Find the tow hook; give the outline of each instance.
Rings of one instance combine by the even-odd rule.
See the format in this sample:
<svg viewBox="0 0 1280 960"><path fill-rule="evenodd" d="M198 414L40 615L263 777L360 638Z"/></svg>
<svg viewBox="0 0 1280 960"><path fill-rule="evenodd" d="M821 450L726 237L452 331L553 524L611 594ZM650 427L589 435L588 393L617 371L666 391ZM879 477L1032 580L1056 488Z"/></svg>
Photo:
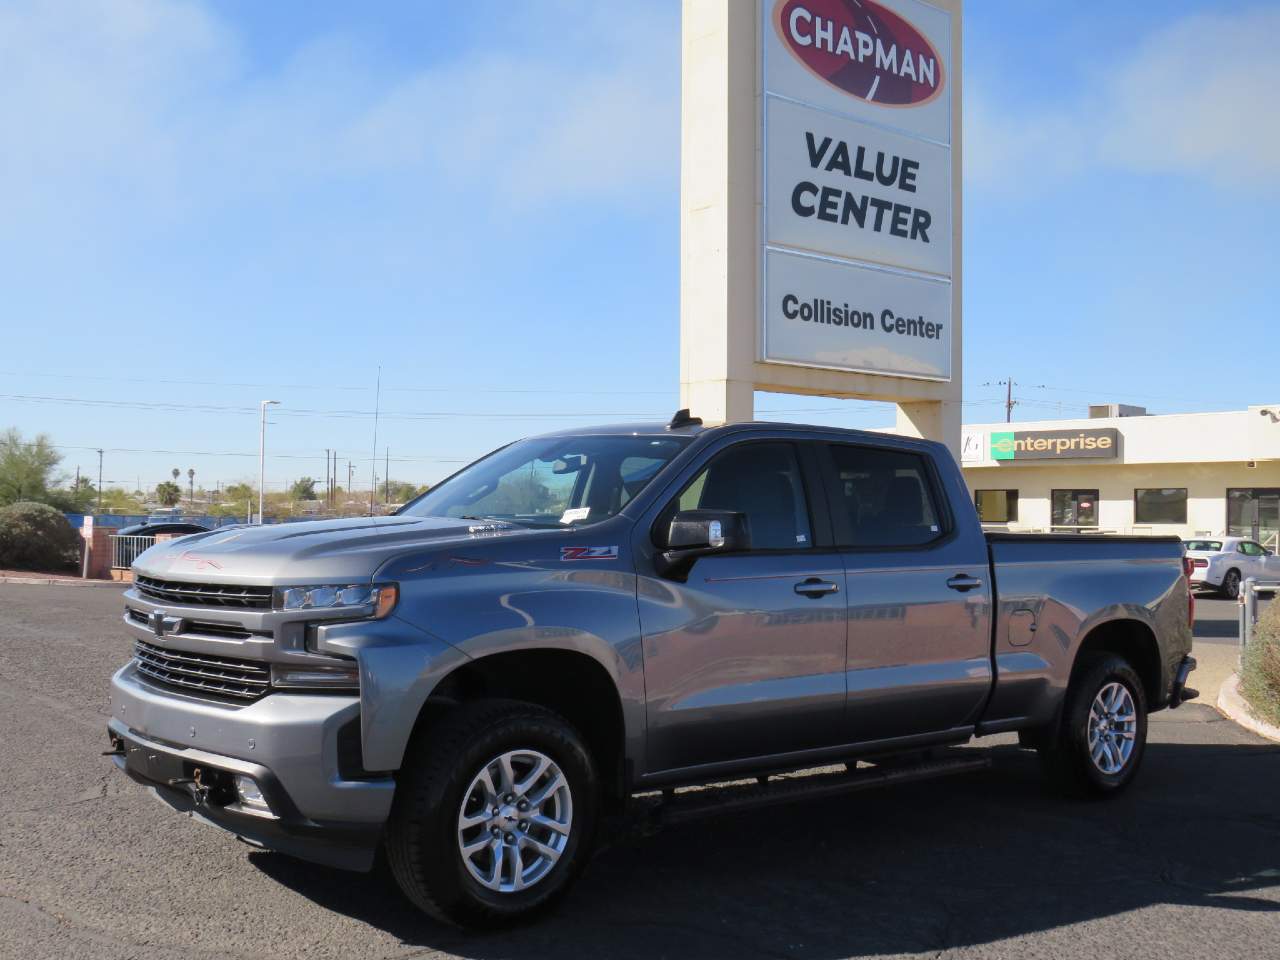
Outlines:
<svg viewBox="0 0 1280 960"><path fill-rule="evenodd" d="M101 753L102 756L118 756L122 757L126 756L126 752L123 740L119 737L113 735L110 739L112 749Z"/></svg>
<svg viewBox="0 0 1280 960"><path fill-rule="evenodd" d="M207 804L210 791L210 787L202 784L202 769L196 766L191 777L173 778L167 781L168 785L174 787L187 786L197 805L203 806Z"/></svg>

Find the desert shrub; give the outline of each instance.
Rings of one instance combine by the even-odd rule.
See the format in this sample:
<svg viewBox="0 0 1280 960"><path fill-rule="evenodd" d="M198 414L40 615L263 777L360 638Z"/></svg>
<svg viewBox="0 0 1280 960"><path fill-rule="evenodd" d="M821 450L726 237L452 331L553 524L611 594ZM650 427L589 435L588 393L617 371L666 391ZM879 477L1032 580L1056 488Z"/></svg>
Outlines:
<svg viewBox="0 0 1280 960"><path fill-rule="evenodd" d="M1280 726L1280 601L1273 601L1267 607L1256 623L1253 634L1242 658L1240 690L1255 714L1269 723Z"/></svg>
<svg viewBox="0 0 1280 960"><path fill-rule="evenodd" d="M0 568L49 571L75 567L79 553L80 537L61 512L45 504L30 502L19 502L0 509Z"/></svg>

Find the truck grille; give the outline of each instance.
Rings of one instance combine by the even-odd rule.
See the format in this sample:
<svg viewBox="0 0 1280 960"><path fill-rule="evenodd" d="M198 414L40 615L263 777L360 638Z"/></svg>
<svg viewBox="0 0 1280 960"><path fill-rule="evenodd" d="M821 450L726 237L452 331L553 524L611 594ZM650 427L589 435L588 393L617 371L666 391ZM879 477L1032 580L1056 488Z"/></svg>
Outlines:
<svg viewBox="0 0 1280 960"><path fill-rule="evenodd" d="M184 619L182 622L181 633L189 635L209 636L223 639L248 640L256 636L262 636L236 625ZM148 615L139 610L129 609L128 616L130 620L150 630L151 624Z"/></svg>
<svg viewBox="0 0 1280 960"><path fill-rule="evenodd" d="M139 671L149 679L159 684L186 691L199 692L246 702L260 699L270 691L270 670L266 664L259 661L174 651L137 640L134 649Z"/></svg>
<svg viewBox="0 0 1280 960"><path fill-rule="evenodd" d="M272 600L272 588L265 586L207 584L162 580L138 575L135 581L136 588L141 595L150 599L168 603L201 606L270 609Z"/></svg>

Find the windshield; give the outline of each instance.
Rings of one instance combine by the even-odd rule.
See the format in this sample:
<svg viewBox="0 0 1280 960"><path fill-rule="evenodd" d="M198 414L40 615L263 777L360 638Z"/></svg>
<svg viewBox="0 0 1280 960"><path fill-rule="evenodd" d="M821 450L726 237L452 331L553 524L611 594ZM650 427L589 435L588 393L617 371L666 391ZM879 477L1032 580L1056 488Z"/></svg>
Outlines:
<svg viewBox="0 0 1280 960"><path fill-rule="evenodd" d="M469 466L403 508L399 515L503 520L533 527L556 527L599 522L619 512L688 442L688 437L584 436L527 439L510 445Z"/></svg>
<svg viewBox="0 0 1280 960"><path fill-rule="evenodd" d="M1196 540L1191 540L1185 542L1185 548L1187 551L1210 552L1220 552L1222 548L1222 541Z"/></svg>

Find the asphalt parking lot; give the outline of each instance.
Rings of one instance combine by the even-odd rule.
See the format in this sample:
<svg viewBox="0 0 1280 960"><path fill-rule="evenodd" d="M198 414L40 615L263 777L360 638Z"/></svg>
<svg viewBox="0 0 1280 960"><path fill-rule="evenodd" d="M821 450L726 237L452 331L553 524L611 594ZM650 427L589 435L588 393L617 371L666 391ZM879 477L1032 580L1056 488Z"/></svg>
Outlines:
<svg viewBox="0 0 1280 960"><path fill-rule="evenodd" d="M1280 939L1280 746L1261 741L1200 704L1153 716L1146 766L1136 787L1115 802L1082 804L1061 800L1041 787L1034 757L1001 739L991 772L688 824L647 837L623 830L613 837L559 913L539 925L496 935L468 935L417 916L385 877L339 873L250 849L229 836L179 816L120 775L104 757L107 678L128 655L118 589L0 585L0 930L1 958L321 957L764 957L829 958L933 955L951 957L1275 957ZM1201 600L1197 645L1232 643L1231 605Z"/></svg>

